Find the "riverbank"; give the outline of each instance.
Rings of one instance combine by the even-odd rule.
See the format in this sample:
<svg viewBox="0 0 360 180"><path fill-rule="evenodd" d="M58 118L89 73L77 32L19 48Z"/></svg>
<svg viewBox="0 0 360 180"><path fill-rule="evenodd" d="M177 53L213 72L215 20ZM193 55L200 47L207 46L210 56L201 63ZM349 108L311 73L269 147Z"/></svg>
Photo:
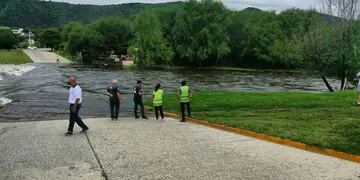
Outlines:
<svg viewBox="0 0 360 180"><path fill-rule="evenodd" d="M322 148L327 148L357 155L360 155L360 122L359 118L360 112L360 107L356 105L356 93L351 91L339 93L254 93L209 92L196 92L191 103L192 114L194 118L205 120L211 123L221 124L233 127L273 136L289 139L310 145ZM173 112L179 114L179 106L175 94L167 94L164 98L164 111ZM148 100L146 104L151 105Z"/></svg>
<svg viewBox="0 0 360 180"><path fill-rule="evenodd" d="M17 49L18 50L0 50L0 64L22 64L31 62L30 58L21 50Z"/></svg>

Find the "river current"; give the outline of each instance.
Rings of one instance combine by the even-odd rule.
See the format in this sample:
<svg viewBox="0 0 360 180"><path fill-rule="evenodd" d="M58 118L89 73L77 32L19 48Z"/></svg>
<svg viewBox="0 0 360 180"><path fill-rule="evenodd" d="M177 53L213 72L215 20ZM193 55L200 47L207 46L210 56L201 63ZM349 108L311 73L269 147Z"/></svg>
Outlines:
<svg viewBox="0 0 360 180"><path fill-rule="evenodd" d="M68 106L67 102L68 88L66 84L67 77L72 75L76 76L83 91L83 105L80 113L82 117L107 117L109 113L108 98L105 94L106 90L112 79L117 79L121 90L124 93L120 116L132 116L132 88L138 79L142 80L144 84L144 90L147 95L145 98L149 98L152 91L156 83L161 83L166 92L175 92L178 88L181 79L186 79L194 91L216 91L249 92L297 91L321 92L328 91L320 78L316 77L309 77L303 74L296 73L254 72L242 71L208 70L166 70L144 69L116 69L112 70L106 69L77 67L69 65L45 64L27 64L23 65L0 65L0 104L6 105L0 111L0 122L32 121L68 119ZM339 84L337 80L333 79L328 79L333 86Z"/></svg>

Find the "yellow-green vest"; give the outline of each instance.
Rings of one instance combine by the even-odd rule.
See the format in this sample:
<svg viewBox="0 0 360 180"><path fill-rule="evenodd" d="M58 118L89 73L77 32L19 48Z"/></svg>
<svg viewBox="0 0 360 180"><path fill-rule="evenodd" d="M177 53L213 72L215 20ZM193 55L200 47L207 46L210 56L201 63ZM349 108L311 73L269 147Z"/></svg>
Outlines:
<svg viewBox="0 0 360 180"><path fill-rule="evenodd" d="M185 103L190 101L189 98L189 86L181 86L180 89L180 102L184 102Z"/></svg>
<svg viewBox="0 0 360 180"><path fill-rule="evenodd" d="M160 106L162 105L163 91L164 90L158 89L157 91L153 91L154 98L153 99L153 106Z"/></svg>

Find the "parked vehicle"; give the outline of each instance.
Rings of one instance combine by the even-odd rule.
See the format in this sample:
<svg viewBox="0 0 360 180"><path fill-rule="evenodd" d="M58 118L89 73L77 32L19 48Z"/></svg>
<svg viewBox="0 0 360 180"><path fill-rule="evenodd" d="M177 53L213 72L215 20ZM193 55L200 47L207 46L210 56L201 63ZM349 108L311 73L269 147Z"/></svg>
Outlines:
<svg viewBox="0 0 360 180"><path fill-rule="evenodd" d="M36 50L37 48L38 47L30 46L26 49L31 50Z"/></svg>

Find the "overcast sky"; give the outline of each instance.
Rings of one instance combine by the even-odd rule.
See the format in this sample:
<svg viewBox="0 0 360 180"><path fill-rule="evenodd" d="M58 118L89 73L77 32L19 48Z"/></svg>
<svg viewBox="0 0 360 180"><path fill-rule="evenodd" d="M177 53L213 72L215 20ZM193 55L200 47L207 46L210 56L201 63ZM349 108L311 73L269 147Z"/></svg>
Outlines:
<svg viewBox="0 0 360 180"><path fill-rule="evenodd" d="M318 8L319 0L221 0L228 8L233 9L241 10L247 7L256 7L265 10L273 10L280 11L286 9L295 7L298 8L306 9L311 8ZM99 5L112 4L118 4L136 2L154 3L167 2L180 1L178 0L52 0L54 1L67 2L75 4L95 4Z"/></svg>

